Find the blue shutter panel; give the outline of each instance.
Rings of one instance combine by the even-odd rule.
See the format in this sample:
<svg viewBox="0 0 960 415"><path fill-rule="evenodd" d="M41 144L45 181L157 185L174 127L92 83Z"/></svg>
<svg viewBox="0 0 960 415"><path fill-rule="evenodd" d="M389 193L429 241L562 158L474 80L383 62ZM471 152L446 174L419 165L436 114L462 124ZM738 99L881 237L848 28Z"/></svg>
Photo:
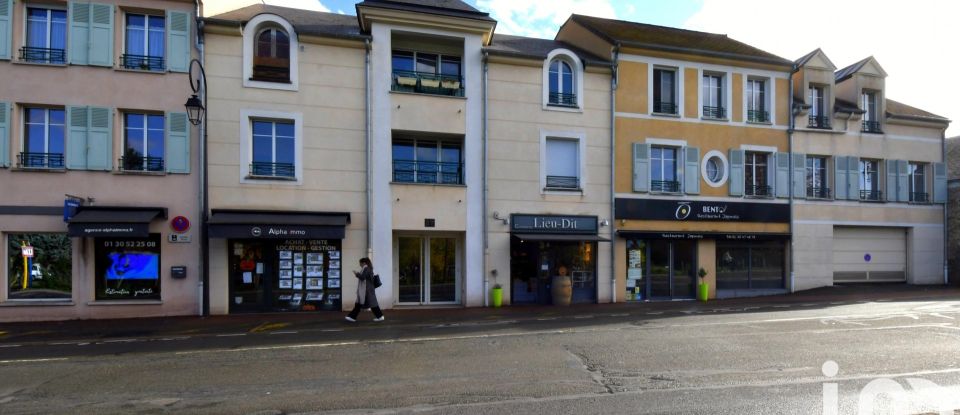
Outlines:
<svg viewBox="0 0 960 415"><path fill-rule="evenodd" d="M793 159L793 186L792 190L794 198L806 198L806 158L805 154L799 153L795 153L792 155Z"/></svg>
<svg viewBox="0 0 960 415"><path fill-rule="evenodd" d="M78 169L82 170L87 168L87 132L89 123L88 108L81 106L71 106L67 108L67 115L68 131L66 149L66 165L68 169Z"/></svg>
<svg viewBox="0 0 960 415"><path fill-rule="evenodd" d="M790 195L790 157L789 153L783 152L775 153L776 162L775 183L775 193L777 198L788 198Z"/></svg>
<svg viewBox="0 0 960 415"><path fill-rule="evenodd" d="M836 200L843 200L848 198L847 166L849 158L844 156L838 156L834 158L835 176L835 184L834 195Z"/></svg>
<svg viewBox="0 0 960 415"><path fill-rule="evenodd" d="M643 143L633 143L633 192L648 192L650 179L650 164L649 159L650 145Z"/></svg>
<svg viewBox="0 0 960 415"><path fill-rule="evenodd" d="M7 60L11 59L12 47L12 26L13 0L0 0L0 60Z"/></svg>
<svg viewBox="0 0 960 415"><path fill-rule="evenodd" d="M91 16L89 50L89 65L113 67L114 21L113 5L92 3L91 6Z"/></svg>
<svg viewBox="0 0 960 415"><path fill-rule="evenodd" d="M700 194L700 172L699 167L700 153L699 148L691 147L687 147L685 150L684 189L687 194Z"/></svg>
<svg viewBox="0 0 960 415"><path fill-rule="evenodd" d="M191 57L190 38L191 25L189 13L173 11L167 11L167 67L172 72L188 72Z"/></svg>
<svg viewBox="0 0 960 415"><path fill-rule="evenodd" d="M90 23L90 4L85 3L69 2L69 37L68 35L69 63L76 65L88 65L88 58Z"/></svg>
<svg viewBox="0 0 960 415"><path fill-rule="evenodd" d="M9 133L10 129L9 125L10 121L10 104L4 102L0 102L0 167L10 167L9 138Z"/></svg>
<svg viewBox="0 0 960 415"><path fill-rule="evenodd" d="M947 171L945 163L933 163L933 171L934 175L933 188L933 199L934 203L946 203L947 199L948 186L947 183Z"/></svg>
<svg viewBox="0 0 960 415"><path fill-rule="evenodd" d="M744 160L745 154L744 150L732 149L729 152L730 171L728 185L730 196L743 196L744 192Z"/></svg>
<svg viewBox="0 0 960 415"><path fill-rule="evenodd" d="M90 119L87 137L87 168L90 170L99 170L108 171L112 169L113 147L113 137L112 124L113 112L111 108L89 107L89 115Z"/></svg>
<svg viewBox="0 0 960 415"><path fill-rule="evenodd" d="M190 126L188 122L187 114L182 112L175 112L173 113L167 113L167 124L165 142L165 150L166 154L164 162L168 173L190 173Z"/></svg>

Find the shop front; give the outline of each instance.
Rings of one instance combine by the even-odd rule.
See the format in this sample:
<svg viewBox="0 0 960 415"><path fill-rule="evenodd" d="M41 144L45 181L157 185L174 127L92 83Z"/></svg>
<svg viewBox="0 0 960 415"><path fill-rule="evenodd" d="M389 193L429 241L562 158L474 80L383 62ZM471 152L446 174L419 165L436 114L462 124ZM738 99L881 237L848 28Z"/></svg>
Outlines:
<svg viewBox="0 0 960 415"><path fill-rule="evenodd" d="M228 290L228 309L230 313L315 311L320 310L341 310L342 298L342 276L351 269L343 264L342 247L346 226L350 221L349 213L319 213L256 211L214 210L211 215L209 233L211 238L226 239L227 284L218 284Z"/></svg>
<svg viewBox="0 0 960 415"><path fill-rule="evenodd" d="M511 218L511 239L510 243L511 257L511 304L524 304L596 303L598 286L597 276L598 242L611 242L598 235L599 222L597 216L573 216L513 214Z"/></svg>

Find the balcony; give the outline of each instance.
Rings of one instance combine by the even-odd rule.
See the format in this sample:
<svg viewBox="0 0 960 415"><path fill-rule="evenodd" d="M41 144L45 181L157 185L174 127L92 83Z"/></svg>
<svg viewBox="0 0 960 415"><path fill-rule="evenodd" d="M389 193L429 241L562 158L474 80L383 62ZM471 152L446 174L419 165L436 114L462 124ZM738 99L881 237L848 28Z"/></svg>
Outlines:
<svg viewBox="0 0 960 415"><path fill-rule="evenodd" d="M295 178L296 174L295 164L291 163L252 162L250 166L250 178L256 178L269 179L273 178L291 180Z"/></svg>
<svg viewBox="0 0 960 415"><path fill-rule="evenodd" d="M725 119L726 115L725 108L721 107L707 106L703 106L703 115L705 118L720 119Z"/></svg>
<svg viewBox="0 0 960 415"><path fill-rule="evenodd" d="M829 117L816 115L810 115L808 118L808 128L827 129L831 129Z"/></svg>
<svg viewBox="0 0 960 415"><path fill-rule="evenodd" d="M22 152L18 156L18 166L22 168L43 169L61 169L65 168L64 163L64 155L61 153L48 153Z"/></svg>
<svg viewBox="0 0 960 415"><path fill-rule="evenodd" d="M393 78L392 91L417 93L448 96L464 97L464 93L462 77L423 72L393 70Z"/></svg>
<svg viewBox="0 0 960 415"><path fill-rule="evenodd" d="M651 192L676 193L680 192L680 181L672 181L652 180L651 183Z"/></svg>
<svg viewBox="0 0 960 415"><path fill-rule="evenodd" d="M678 107L676 103L670 102L658 101L654 101L654 108L652 112L662 114L677 114Z"/></svg>
<svg viewBox="0 0 960 415"><path fill-rule="evenodd" d="M882 201L882 191L876 190L860 190L860 200L865 201Z"/></svg>
<svg viewBox="0 0 960 415"><path fill-rule="evenodd" d="M546 188L549 189L574 190L579 189L579 178L571 176L552 176L548 175L546 178Z"/></svg>
<svg viewBox="0 0 960 415"><path fill-rule="evenodd" d="M764 110L748 110L748 122L757 123L770 123L769 112Z"/></svg>
<svg viewBox="0 0 960 415"><path fill-rule="evenodd" d="M878 121L862 121L862 132L869 133L878 134L882 134L883 132L881 129L881 123Z"/></svg>
<svg viewBox="0 0 960 415"><path fill-rule="evenodd" d="M548 103L552 106L558 106L574 108L578 107L576 94L560 93L551 92L549 95L549 99Z"/></svg>
<svg viewBox="0 0 960 415"><path fill-rule="evenodd" d="M924 192L910 192L910 202L919 203L929 203L930 201L928 193Z"/></svg>
<svg viewBox="0 0 960 415"><path fill-rule="evenodd" d="M399 183L442 184L463 185L463 163L449 162L433 162L406 160L393 160L393 181Z"/></svg>
<svg viewBox="0 0 960 415"><path fill-rule="evenodd" d="M125 69L148 71L165 71L164 59L161 57L138 55L124 54L121 57L121 66Z"/></svg>
<svg viewBox="0 0 960 415"><path fill-rule="evenodd" d="M823 187L814 187L808 186L806 193L807 198L820 199L831 199L832 195L831 194L831 189Z"/></svg>
<svg viewBox="0 0 960 415"><path fill-rule="evenodd" d="M751 197L773 197L773 193L772 186L766 185L745 185L745 195Z"/></svg>
<svg viewBox="0 0 960 415"><path fill-rule="evenodd" d="M35 47L25 47L20 48L20 61L35 63L54 64L66 64L66 55L64 49L41 48Z"/></svg>
<svg viewBox="0 0 960 415"><path fill-rule="evenodd" d="M137 172L164 172L164 161L162 157L125 156L120 158L118 164L120 171Z"/></svg>

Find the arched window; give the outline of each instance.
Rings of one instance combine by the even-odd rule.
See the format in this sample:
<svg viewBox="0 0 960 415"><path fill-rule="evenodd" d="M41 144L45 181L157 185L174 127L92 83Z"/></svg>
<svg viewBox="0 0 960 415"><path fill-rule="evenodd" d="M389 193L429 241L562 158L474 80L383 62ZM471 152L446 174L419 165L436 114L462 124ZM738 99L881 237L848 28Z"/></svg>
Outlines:
<svg viewBox="0 0 960 415"><path fill-rule="evenodd" d="M252 80L271 82L290 82L290 39L287 33L281 28L270 27L260 31L255 38Z"/></svg>
<svg viewBox="0 0 960 415"><path fill-rule="evenodd" d="M549 81L549 104L562 106L577 107L577 103L575 79L576 77L571 65L564 59L557 58L552 60L550 64L548 77Z"/></svg>

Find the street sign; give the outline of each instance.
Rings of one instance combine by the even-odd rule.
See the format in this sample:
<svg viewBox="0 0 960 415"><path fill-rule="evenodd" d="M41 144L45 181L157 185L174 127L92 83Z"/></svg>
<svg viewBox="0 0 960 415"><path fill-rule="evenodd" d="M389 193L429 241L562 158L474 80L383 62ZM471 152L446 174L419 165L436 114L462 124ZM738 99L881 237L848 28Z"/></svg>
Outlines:
<svg viewBox="0 0 960 415"><path fill-rule="evenodd" d="M31 246L22 246L21 249L22 256L26 258L30 258L34 257L34 248Z"/></svg>
<svg viewBox="0 0 960 415"><path fill-rule="evenodd" d="M81 205L81 200L73 198L64 198L63 222L68 222L75 215L77 210Z"/></svg>
<svg viewBox="0 0 960 415"><path fill-rule="evenodd" d="M175 216L171 221L171 227L175 232L179 233L183 233L190 229L190 221L186 217L182 216Z"/></svg>
<svg viewBox="0 0 960 415"><path fill-rule="evenodd" d="M190 243L192 239L190 235L176 234L168 234L168 242L173 243Z"/></svg>

